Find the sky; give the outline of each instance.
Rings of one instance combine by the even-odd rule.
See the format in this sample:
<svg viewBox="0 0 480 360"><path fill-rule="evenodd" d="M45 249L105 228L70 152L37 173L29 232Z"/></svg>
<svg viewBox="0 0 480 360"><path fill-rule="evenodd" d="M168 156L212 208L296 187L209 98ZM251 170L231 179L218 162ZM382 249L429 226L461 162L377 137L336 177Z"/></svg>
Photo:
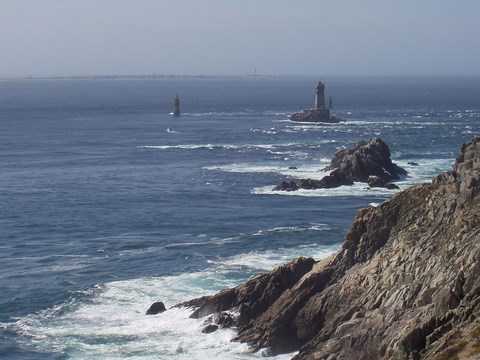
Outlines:
<svg viewBox="0 0 480 360"><path fill-rule="evenodd" d="M475 0L181 0L0 0L0 78L29 77L145 74L203 75L251 75L256 71L260 75L356 75L361 76L382 75L480 75L480 1Z"/></svg>

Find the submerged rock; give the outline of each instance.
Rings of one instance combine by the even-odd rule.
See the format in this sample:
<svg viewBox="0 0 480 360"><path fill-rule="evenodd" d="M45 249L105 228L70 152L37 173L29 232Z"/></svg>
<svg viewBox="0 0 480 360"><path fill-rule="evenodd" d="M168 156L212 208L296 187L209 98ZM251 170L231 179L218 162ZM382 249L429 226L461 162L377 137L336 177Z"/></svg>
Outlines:
<svg viewBox="0 0 480 360"><path fill-rule="evenodd" d="M392 162L389 147L380 139L372 139L368 142L362 141L358 143L354 149L341 149L337 151L329 166L327 166L324 170L332 172L320 180L305 179L301 180L298 184L292 181L289 182L283 181L273 189L291 191L298 189L310 189L333 188L346 185L351 185L355 182L368 182L369 177L375 177L376 181L376 187L395 188L399 188L388 182L394 180L398 180L402 176L408 175L405 170Z"/></svg>
<svg viewBox="0 0 480 360"><path fill-rule="evenodd" d="M299 350L294 360L333 359L445 359L456 357L462 350L459 343L468 350L479 346L480 316L480 136L463 146L452 171L440 175L430 184L422 184L400 192L378 207L359 210L340 250L335 254L318 262L305 258L299 258L266 274L257 276L243 284L215 295L193 300L180 305L197 307L191 317L201 317L228 310L237 311L238 341L246 342L255 350L267 347L269 355Z"/></svg>

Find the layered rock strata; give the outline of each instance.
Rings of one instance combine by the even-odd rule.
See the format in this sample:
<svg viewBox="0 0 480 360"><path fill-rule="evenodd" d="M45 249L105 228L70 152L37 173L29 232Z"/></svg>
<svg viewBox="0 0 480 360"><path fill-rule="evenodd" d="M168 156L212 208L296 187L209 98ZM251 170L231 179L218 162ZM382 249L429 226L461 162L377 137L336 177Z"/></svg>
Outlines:
<svg viewBox="0 0 480 360"><path fill-rule="evenodd" d="M225 290L216 295L194 300L180 305L196 307L192 317L201 317L226 311L234 312L238 335L236 340L248 343L254 351L266 347L271 355L298 350L295 360L332 359L479 359L480 349L480 136L463 145L452 170L436 177L431 183L419 185L398 193L389 200L375 208L361 209L347 234L340 250L329 258L316 262L312 259L300 258L267 274L260 275L237 287Z"/></svg>
<svg viewBox="0 0 480 360"><path fill-rule="evenodd" d="M388 182L399 179L407 174L406 170L393 163L391 159L391 154L388 145L380 139L376 138L367 141L362 141L356 144L355 148L351 149L341 149L337 151L330 165L322 170L331 172L320 180L304 179L297 183L293 181L283 181L273 189L278 190L292 191L300 189L310 189L333 188L345 185L351 185L355 182L368 182L370 177L377 179L373 186L392 188L399 188Z"/></svg>

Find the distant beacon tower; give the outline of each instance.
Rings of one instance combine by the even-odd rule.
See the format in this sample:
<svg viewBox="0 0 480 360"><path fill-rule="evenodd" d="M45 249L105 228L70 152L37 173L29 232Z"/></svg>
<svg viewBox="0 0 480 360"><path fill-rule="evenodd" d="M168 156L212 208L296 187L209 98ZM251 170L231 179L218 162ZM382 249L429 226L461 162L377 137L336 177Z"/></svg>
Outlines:
<svg viewBox="0 0 480 360"><path fill-rule="evenodd" d="M315 103L314 110L325 109L325 94L324 96L325 90L325 85L321 82L319 82L316 88L315 93Z"/></svg>
<svg viewBox="0 0 480 360"><path fill-rule="evenodd" d="M175 98L174 102L174 106L173 115L175 117L179 117L180 115L180 101L178 95Z"/></svg>

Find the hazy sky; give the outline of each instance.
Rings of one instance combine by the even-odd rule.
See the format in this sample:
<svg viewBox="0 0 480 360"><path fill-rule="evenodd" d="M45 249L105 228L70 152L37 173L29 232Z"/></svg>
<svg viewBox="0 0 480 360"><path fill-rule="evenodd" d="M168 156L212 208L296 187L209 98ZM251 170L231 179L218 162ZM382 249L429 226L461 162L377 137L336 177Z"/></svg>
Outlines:
<svg viewBox="0 0 480 360"><path fill-rule="evenodd" d="M98 74L217 74L234 75L252 74L256 67L258 74L275 75L384 75L455 74L480 75L480 0L209 0L0 0L0 77L91 75Z"/></svg>

